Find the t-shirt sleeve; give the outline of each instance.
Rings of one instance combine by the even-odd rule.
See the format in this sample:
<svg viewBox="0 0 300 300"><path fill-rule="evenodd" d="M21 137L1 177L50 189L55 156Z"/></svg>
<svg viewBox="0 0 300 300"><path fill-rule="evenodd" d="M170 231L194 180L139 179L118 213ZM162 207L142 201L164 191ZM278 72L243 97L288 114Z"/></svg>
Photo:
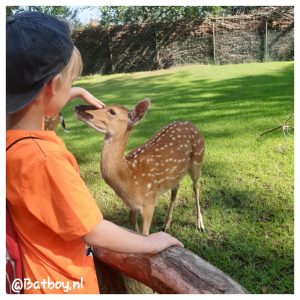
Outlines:
<svg viewBox="0 0 300 300"><path fill-rule="evenodd" d="M24 199L27 199L25 204L28 210L41 222L47 226L56 233L66 240L70 240L82 237L91 231L103 218L101 213L94 199L80 175L68 159L61 154L51 154L40 161L33 167L28 178L24 192Z"/></svg>

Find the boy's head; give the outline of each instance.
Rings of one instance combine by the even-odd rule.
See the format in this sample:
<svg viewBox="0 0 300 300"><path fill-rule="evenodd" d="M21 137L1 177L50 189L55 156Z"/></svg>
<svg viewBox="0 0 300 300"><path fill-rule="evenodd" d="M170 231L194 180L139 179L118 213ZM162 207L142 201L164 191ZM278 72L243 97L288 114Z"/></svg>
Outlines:
<svg viewBox="0 0 300 300"><path fill-rule="evenodd" d="M81 73L82 65L81 57L79 52L74 46L71 37L70 29L68 24L55 18L39 12L25 12L7 18L6 27L6 114L12 114L21 110L35 100L46 85L50 83L57 74L60 74L59 81L63 81L68 77L69 82L73 80Z"/></svg>

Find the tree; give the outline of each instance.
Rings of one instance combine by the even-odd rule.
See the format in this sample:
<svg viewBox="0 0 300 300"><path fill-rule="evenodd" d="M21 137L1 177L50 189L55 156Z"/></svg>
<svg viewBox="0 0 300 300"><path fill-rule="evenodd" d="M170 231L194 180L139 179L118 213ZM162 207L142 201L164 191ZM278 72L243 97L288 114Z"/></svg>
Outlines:
<svg viewBox="0 0 300 300"><path fill-rule="evenodd" d="M7 17L13 15L17 10L18 12L18 10L20 6L6 6L6 15Z"/></svg>
<svg viewBox="0 0 300 300"><path fill-rule="evenodd" d="M101 17L101 25L109 25L132 24L151 22L166 22L184 20L191 20L197 18L201 18L210 15L214 15L218 14L224 10L219 6L104 6L100 7Z"/></svg>
<svg viewBox="0 0 300 300"><path fill-rule="evenodd" d="M42 12L60 19L68 20L73 26L76 26L81 25L77 16L79 8L73 8L65 6L7 6L6 9L6 16L9 16L20 12L29 11L37 11Z"/></svg>
<svg viewBox="0 0 300 300"><path fill-rule="evenodd" d="M249 14L254 9L259 8L259 6L225 6L224 9L225 14L228 15L232 15Z"/></svg>

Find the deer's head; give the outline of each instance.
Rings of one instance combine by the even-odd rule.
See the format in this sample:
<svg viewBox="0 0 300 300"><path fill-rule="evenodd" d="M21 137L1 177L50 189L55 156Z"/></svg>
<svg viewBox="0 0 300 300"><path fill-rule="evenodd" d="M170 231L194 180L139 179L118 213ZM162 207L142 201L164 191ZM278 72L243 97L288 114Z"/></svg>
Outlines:
<svg viewBox="0 0 300 300"><path fill-rule="evenodd" d="M114 105L106 106L100 109L93 106L87 105L80 105L75 107L75 115L77 119L84 122L96 130L103 133L107 136L113 137L118 136L124 136L126 132L131 130L144 116L151 102L151 99L144 99L136 104L136 105L132 110L128 111L125 107L118 105Z"/></svg>

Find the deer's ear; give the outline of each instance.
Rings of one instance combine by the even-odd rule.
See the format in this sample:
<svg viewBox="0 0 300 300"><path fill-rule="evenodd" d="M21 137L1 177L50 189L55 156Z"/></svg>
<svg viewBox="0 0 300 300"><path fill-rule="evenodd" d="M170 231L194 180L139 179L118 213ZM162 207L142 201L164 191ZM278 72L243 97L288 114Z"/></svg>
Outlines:
<svg viewBox="0 0 300 300"><path fill-rule="evenodd" d="M129 123L129 127L131 127L135 125L143 118L149 107L151 103L151 99L147 98L143 100L139 102L138 102L133 110L129 111L128 115Z"/></svg>

